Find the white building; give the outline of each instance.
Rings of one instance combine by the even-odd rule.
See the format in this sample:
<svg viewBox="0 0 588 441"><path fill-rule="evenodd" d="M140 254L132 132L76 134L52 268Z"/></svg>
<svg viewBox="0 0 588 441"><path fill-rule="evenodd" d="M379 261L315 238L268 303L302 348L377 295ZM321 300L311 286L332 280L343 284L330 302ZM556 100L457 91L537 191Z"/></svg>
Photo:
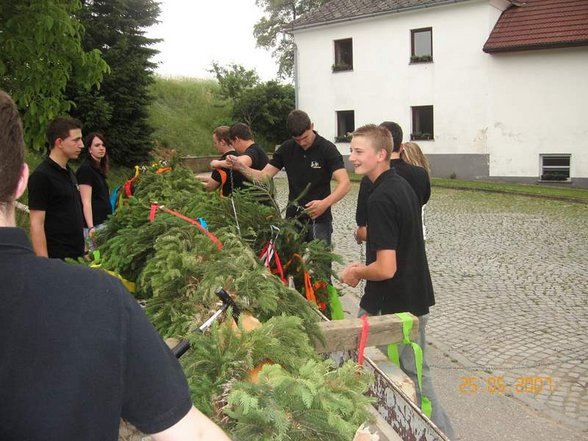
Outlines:
<svg viewBox="0 0 588 441"><path fill-rule="evenodd" d="M404 140L414 139L428 156L436 177L478 178L534 182L562 177L574 185L588 186L588 40L588 0L363 0L331 0L316 11L301 17L290 25L296 48L295 81L298 107L308 112L318 131L328 139L342 141L337 144L342 153L348 154L349 143L343 140L346 134L364 124L392 120L404 127Z"/></svg>

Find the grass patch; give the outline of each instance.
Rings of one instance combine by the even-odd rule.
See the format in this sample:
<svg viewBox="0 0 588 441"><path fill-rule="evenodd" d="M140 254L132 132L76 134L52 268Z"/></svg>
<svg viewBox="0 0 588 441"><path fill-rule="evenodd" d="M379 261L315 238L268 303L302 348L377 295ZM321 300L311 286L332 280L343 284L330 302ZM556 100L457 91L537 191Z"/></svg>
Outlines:
<svg viewBox="0 0 588 441"><path fill-rule="evenodd" d="M502 183L449 179L433 178L432 183L433 186L466 190L485 191L501 193L508 193L520 195L557 199L588 203L588 189L531 184Z"/></svg>
<svg viewBox="0 0 588 441"><path fill-rule="evenodd" d="M159 147L175 149L180 155L201 155L216 154L212 141L212 132L218 125L231 125L231 108L225 103L220 101L217 95L219 88L218 82L212 80L192 79L188 78L180 79L169 79L157 78L151 90L155 99L149 109L149 122L155 129L153 137Z"/></svg>
<svg viewBox="0 0 588 441"><path fill-rule="evenodd" d="M432 178L432 186L437 187L477 191L484 191L500 193L507 193L519 195L571 201L583 203L588 203L588 189L534 184L501 183L450 179ZM362 176L349 171L350 180L354 182L361 182Z"/></svg>

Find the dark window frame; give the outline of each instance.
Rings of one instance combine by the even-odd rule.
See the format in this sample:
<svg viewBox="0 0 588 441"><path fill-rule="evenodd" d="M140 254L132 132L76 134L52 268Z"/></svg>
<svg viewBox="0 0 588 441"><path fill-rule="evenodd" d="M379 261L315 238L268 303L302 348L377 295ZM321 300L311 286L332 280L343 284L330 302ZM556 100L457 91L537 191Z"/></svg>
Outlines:
<svg viewBox="0 0 588 441"><path fill-rule="evenodd" d="M342 39L334 40L334 63L332 67L332 71L336 72L353 70L353 39L351 38Z"/></svg>
<svg viewBox="0 0 588 441"><path fill-rule="evenodd" d="M411 29L411 50L410 63L425 63L433 61L433 36L432 27L427 27L425 28ZM428 54L415 54L415 34L429 32L429 47L430 49Z"/></svg>
<svg viewBox="0 0 588 441"><path fill-rule="evenodd" d="M571 181L571 154L563 153L558 154L554 153L552 154L540 154L540 175L539 177L541 181L554 181L567 182ZM556 164L557 160L564 160L568 164ZM548 164L551 160L552 164Z"/></svg>
<svg viewBox="0 0 588 441"><path fill-rule="evenodd" d="M337 135L335 138L335 142L350 142L352 137L351 133L355 130L355 110L340 110L336 111Z"/></svg>
<svg viewBox="0 0 588 441"><path fill-rule="evenodd" d="M434 140L434 109L433 105L426 105L424 106L411 106L411 113L412 123L410 139L413 140ZM430 111L430 116L423 113ZM427 125L427 127L422 127L423 125Z"/></svg>

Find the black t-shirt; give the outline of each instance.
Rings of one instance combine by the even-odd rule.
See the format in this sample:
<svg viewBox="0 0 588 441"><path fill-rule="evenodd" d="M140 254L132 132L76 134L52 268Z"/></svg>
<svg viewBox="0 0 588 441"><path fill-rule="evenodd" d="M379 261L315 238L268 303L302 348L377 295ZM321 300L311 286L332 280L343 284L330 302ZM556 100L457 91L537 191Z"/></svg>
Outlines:
<svg viewBox="0 0 588 441"><path fill-rule="evenodd" d="M424 168L410 164L399 158L390 160L391 169L395 170L397 174L406 179L416 194L421 206L425 205L430 198L431 192L430 180L427 172ZM370 180L364 176L361 181L358 197L356 212L356 222L358 226L365 226L367 213L367 200L372 188L372 184Z"/></svg>
<svg viewBox="0 0 588 441"><path fill-rule="evenodd" d="M392 170L388 170L377 178L367 202L367 234L366 261L368 265L375 261L377 250L396 250L397 269L393 278L382 281L367 281L364 294L359 305L371 314L387 314L399 312L408 312L420 316L428 313L430 308L435 302L422 233L421 208L414 192L406 180L399 176Z"/></svg>
<svg viewBox="0 0 588 441"><path fill-rule="evenodd" d="M221 190L221 195L227 196L231 193L233 189L238 189L243 187L245 178L242 174L236 171L222 167L216 168L212 171L211 178L222 185ZM239 156L238 151L232 150L225 153L218 159L222 161L225 160L228 155Z"/></svg>
<svg viewBox="0 0 588 441"><path fill-rule="evenodd" d="M78 169L76 175L79 185L89 185L92 189L92 197L91 201L92 205L93 227L102 224L106 219L108 215L112 214L112 208L110 203L109 188L105 176L100 168L90 159L86 159ZM84 218L84 225L86 223Z"/></svg>
<svg viewBox="0 0 588 441"><path fill-rule="evenodd" d="M295 200L305 191L304 195L298 202L299 207L290 205L286 212L286 217L298 217L305 221L306 214L301 213L307 203L314 200L322 200L331 194L330 182L333 174L336 170L344 168L343 158L334 144L314 132L316 136L312 145L305 151L292 139L285 141L273 155L270 164L278 169L285 168L288 177L289 193L289 201ZM317 222L331 220L332 216L330 207L323 214L316 219Z"/></svg>
<svg viewBox="0 0 588 441"><path fill-rule="evenodd" d="M252 162L251 168L257 170L261 170L267 165L269 161L268 156L266 153L258 144L254 143L247 148L243 154L250 157Z"/></svg>
<svg viewBox="0 0 588 441"><path fill-rule="evenodd" d="M84 223L81 199L75 176L68 166L64 169L50 158L46 158L29 177L28 186L28 203L30 209L35 210L45 211L45 221L44 226L49 257L63 259L67 257L77 258L84 254L84 242L83 231Z"/></svg>
<svg viewBox="0 0 588 441"><path fill-rule="evenodd" d="M0 439L4 441L20 440L67 441L117 441L121 416L145 433L156 433L171 427L190 411L191 403L188 385L180 366L136 302L119 281L102 271L35 256L23 230L16 228L0 228L0 276L2 283L0 290L0 367Z"/></svg>

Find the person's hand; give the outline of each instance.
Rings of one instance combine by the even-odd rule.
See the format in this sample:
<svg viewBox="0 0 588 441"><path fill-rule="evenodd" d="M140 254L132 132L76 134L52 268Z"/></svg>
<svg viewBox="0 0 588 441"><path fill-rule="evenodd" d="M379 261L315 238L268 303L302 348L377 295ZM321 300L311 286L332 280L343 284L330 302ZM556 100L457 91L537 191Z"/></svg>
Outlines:
<svg viewBox="0 0 588 441"><path fill-rule="evenodd" d="M361 265L355 262L346 266L341 273L339 277L340 281L352 287L356 287L360 280L356 273L356 269Z"/></svg>
<svg viewBox="0 0 588 441"><path fill-rule="evenodd" d="M312 218L310 219L315 219L322 215L328 208L330 206L323 200L314 200L309 202L305 206L305 210L307 214Z"/></svg>
<svg viewBox="0 0 588 441"><path fill-rule="evenodd" d="M94 227L90 227L88 231L88 236L90 239L94 239L96 232L96 228Z"/></svg>
<svg viewBox="0 0 588 441"><path fill-rule="evenodd" d="M227 164L227 168L233 169L234 170L238 170L241 168L241 164L239 161L237 156L233 155L228 155L225 160Z"/></svg>

